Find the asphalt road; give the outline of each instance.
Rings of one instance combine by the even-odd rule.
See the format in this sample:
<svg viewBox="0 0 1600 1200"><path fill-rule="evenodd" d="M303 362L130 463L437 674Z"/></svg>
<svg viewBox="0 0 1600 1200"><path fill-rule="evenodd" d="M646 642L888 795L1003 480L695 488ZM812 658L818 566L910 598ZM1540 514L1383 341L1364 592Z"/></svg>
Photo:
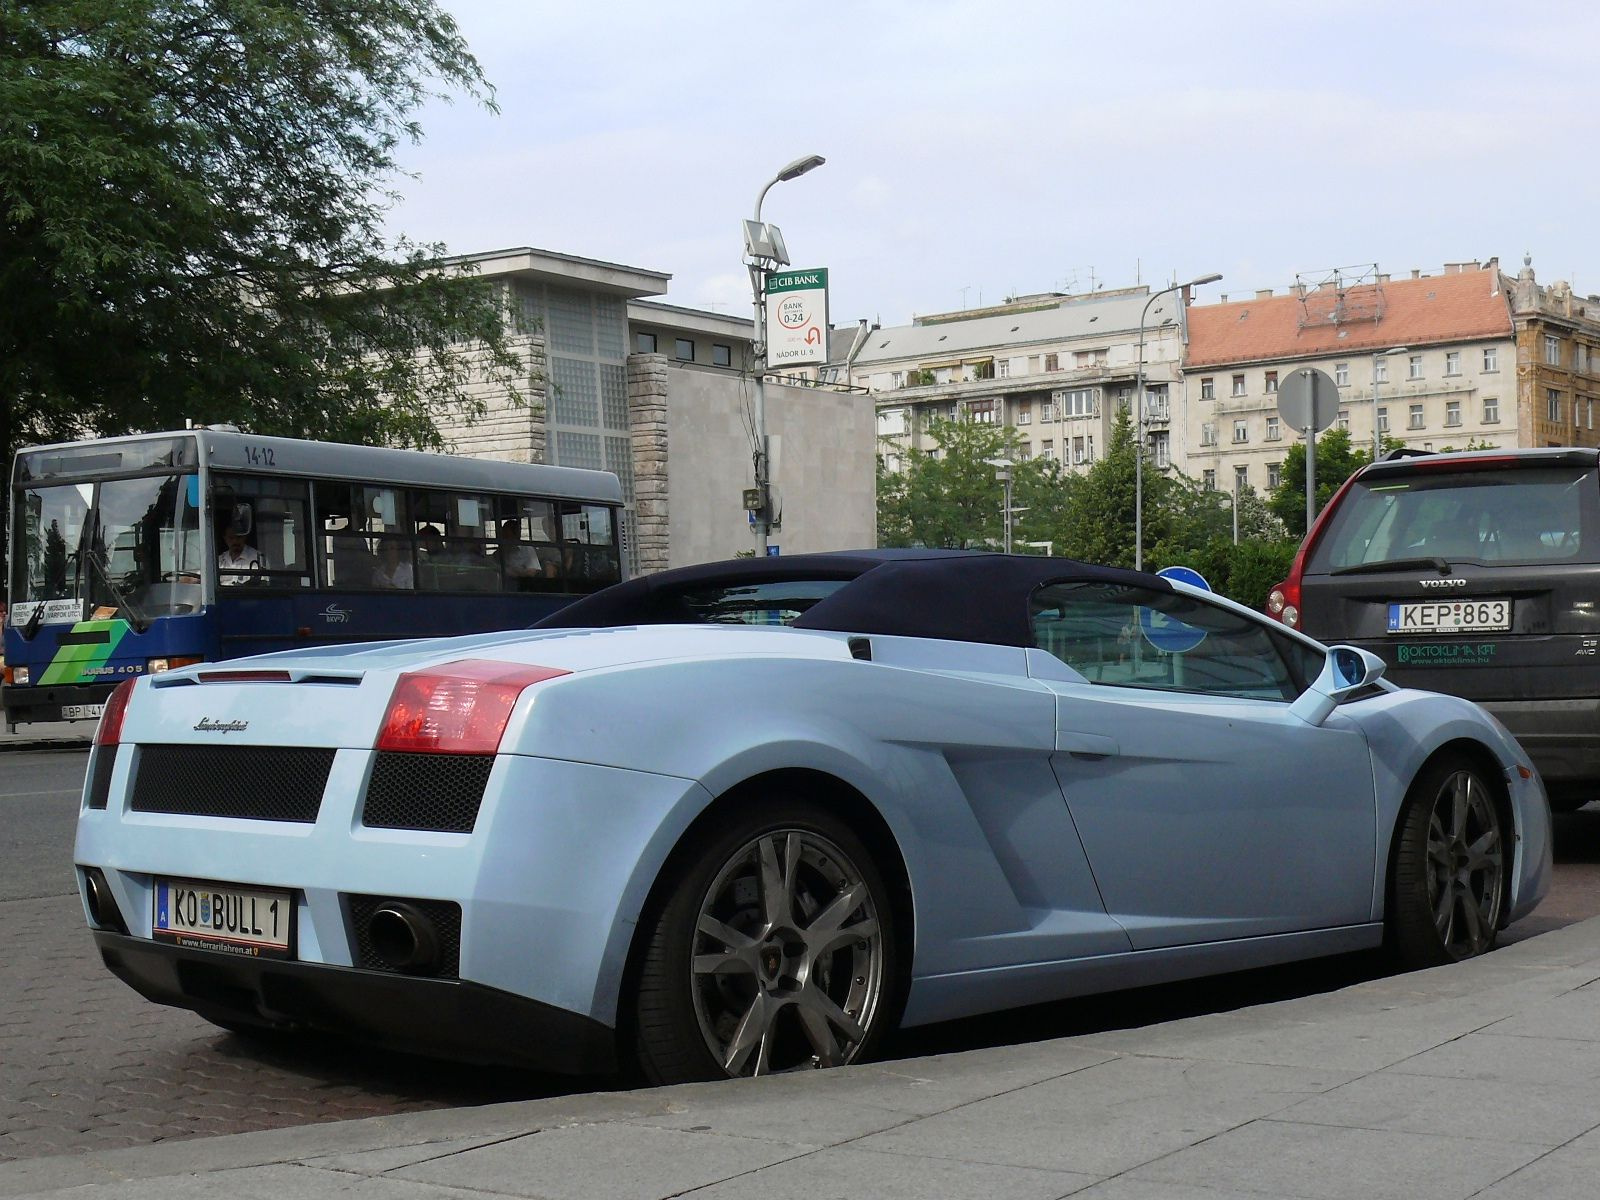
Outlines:
<svg viewBox="0 0 1600 1200"><path fill-rule="evenodd" d="M0 1160L114 1148L169 1140L604 1088L609 1083L464 1067L363 1050L326 1039L257 1040L221 1031L192 1014L149 1004L103 969L87 936L70 869L74 819L86 753L75 751L0 751L0 914L7 952L0 959ZM1383 973L1383 963L1374 955L1355 956L1048 1005L906 1032L889 1049L890 1055L911 1055L1016 1043L1132 1026L1340 988ZM1556 887L1537 913L1506 932L1512 942L1600 913L1600 810L1558 818Z"/></svg>

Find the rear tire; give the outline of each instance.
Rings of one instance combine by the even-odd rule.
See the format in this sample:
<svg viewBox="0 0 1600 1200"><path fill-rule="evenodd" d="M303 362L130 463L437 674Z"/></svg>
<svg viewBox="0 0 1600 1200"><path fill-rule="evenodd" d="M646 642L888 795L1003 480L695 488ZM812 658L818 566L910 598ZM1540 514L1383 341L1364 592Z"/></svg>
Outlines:
<svg viewBox="0 0 1600 1200"><path fill-rule="evenodd" d="M680 856L641 924L642 948L632 1035L639 1068L650 1082L668 1083L755 1075L839 1065L864 1059L897 1021L901 982L894 913L888 889L870 851L848 826L825 809L793 796L764 797L705 831Z"/></svg>
<svg viewBox="0 0 1600 1200"><path fill-rule="evenodd" d="M1388 942L1395 959L1406 969L1439 965L1481 955L1493 948L1504 907L1507 840L1492 787L1479 768L1457 760L1436 763L1417 777L1408 793L1402 813L1388 900Z"/></svg>

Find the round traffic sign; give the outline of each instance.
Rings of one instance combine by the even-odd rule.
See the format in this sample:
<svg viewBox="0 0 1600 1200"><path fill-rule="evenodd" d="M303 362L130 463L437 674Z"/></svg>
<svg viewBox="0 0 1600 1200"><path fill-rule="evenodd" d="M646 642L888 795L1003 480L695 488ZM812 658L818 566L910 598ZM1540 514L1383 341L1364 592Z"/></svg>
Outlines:
<svg viewBox="0 0 1600 1200"><path fill-rule="evenodd" d="M1303 431L1309 427L1319 431L1327 428L1337 417L1339 402L1337 386L1328 374L1315 368L1299 368L1290 372L1278 387L1278 410L1283 420L1294 430Z"/></svg>

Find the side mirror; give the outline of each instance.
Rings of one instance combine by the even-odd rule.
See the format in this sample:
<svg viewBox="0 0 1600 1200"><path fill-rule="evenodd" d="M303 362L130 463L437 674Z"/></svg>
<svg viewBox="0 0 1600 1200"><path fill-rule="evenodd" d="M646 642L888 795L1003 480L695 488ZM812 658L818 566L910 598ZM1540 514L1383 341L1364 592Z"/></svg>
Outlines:
<svg viewBox="0 0 1600 1200"><path fill-rule="evenodd" d="M1322 670L1310 686L1291 706L1290 711L1309 724L1320 726L1343 700L1378 681L1383 675L1385 667L1384 661L1368 651L1346 645L1328 647Z"/></svg>

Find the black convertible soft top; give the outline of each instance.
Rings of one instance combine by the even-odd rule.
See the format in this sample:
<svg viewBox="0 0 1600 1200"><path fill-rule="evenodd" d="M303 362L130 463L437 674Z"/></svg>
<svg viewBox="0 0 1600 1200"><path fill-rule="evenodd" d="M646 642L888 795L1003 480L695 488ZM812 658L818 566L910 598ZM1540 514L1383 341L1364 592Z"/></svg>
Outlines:
<svg viewBox="0 0 1600 1200"><path fill-rule="evenodd" d="M1170 592L1172 586L1159 576L1065 559L953 550L876 549L714 562L670 570L617 584L577 601L535 624L533 628L590 628L645 624L694 623L702 619L683 601L686 595L712 587L838 579L848 582L817 601L792 623L794 628L916 637L1018 646L1033 645L1028 599L1040 585L1065 581L1099 580Z"/></svg>

